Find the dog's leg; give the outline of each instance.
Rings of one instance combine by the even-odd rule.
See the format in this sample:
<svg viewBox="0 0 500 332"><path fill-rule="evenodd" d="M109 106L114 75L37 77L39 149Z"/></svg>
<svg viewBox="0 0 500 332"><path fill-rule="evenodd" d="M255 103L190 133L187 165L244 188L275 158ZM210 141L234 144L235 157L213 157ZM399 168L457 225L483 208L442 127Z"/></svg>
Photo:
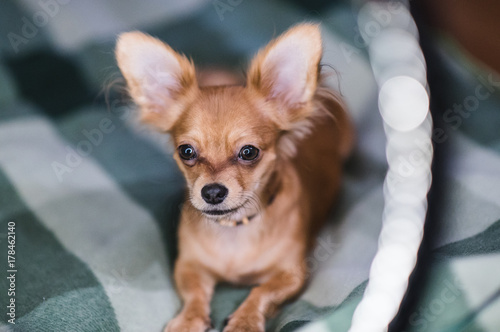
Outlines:
<svg viewBox="0 0 500 332"><path fill-rule="evenodd" d="M292 269L294 270L281 271L276 274L268 281L252 289L248 297L231 316L226 327L224 328L223 332L263 332L265 329L265 319L273 314L276 309L287 300L292 298L297 295L304 285L305 281L305 269Z"/></svg>
<svg viewBox="0 0 500 332"><path fill-rule="evenodd" d="M181 312L172 320L169 323L165 329L165 332L203 332L207 330L211 327L211 322L209 317L210 311L210 302L215 284L215 279L209 274L202 267L192 263L180 260L176 262L174 276L178 292L184 303Z"/></svg>

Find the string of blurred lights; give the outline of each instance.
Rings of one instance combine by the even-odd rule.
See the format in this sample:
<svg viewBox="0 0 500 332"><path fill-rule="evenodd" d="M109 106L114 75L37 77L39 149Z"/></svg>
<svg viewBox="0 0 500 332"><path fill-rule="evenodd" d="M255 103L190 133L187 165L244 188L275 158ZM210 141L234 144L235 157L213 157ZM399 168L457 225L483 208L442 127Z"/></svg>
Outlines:
<svg viewBox="0 0 500 332"><path fill-rule="evenodd" d="M425 60L419 45L417 28L406 5L398 1L367 2L359 11L358 24L361 33L368 47L370 61L379 89L379 108L384 124L384 128L387 140L386 153L388 168L384 184L384 209L377 251L370 269L369 280L362 299L354 312L350 332L374 331L387 331L389 325L396 315L408 285L409 277L415 267L418 251L422 238L427 209L427 193L431 184L431 166L433 154L431 139L432 129L432 121L429 111L429 98L427 89Z"/></svg>

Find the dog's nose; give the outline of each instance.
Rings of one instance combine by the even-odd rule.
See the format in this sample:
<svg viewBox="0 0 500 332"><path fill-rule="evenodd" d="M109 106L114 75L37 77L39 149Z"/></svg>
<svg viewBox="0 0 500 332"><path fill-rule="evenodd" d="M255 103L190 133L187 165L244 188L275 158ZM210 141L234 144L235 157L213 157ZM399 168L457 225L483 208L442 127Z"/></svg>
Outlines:
<svg viewBox="0 0 500 332"><path fill-rule="evenodd" d="M209 184L204 186L201 191L202 199L203 197L204 201L208 203L213 205L221 203L226 197L228 193L228 189L224 186L217 183L212 183L214 184Z"/></svg>

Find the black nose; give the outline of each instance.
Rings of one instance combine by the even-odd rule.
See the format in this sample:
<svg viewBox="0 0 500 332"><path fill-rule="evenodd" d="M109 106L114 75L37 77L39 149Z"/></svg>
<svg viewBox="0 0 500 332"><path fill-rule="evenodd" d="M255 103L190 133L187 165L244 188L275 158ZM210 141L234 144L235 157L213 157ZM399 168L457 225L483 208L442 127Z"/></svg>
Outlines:
<svg viewBox="0 0 500 332"><path fill-rule="evenodd" d="M228 193L228 189L225 186L215 183L204 186L201 191L201 193L202 197L206 203L213 204L213 205L221 203L226 197Z"/></svg>

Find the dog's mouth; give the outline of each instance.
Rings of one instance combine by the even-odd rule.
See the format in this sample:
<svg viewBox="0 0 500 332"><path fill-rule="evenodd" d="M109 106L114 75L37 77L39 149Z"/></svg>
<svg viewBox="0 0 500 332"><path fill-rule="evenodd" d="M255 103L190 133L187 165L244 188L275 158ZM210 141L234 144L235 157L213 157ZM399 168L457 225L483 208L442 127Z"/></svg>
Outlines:
<svg viewBox="0 0 500 332"><path fill-rule="evenodd" d="M202 210L201 212L208 215L213 216L222 216L230 214L237 211L240 208L232 208L234 209L216 210Z"/></svg>
<svg viewBox="0 0 500 332"><path fill-rule="evenodd" d="M204 214L209 218L220 225L229 227L233 227L243 225L247 225L257 214L250 215L252 216L243 215L238 211L244 206L240 206L240 207L232 209L218 210L206 210L200 211Z"/></svg>
<svg viewBox="0 0 500 332"><path fill-rule="evenodd" d="M222 219L232 219L232 217L240 217L240 213L245 213L246 209L246 204L247 206L248 201L246 201L242 204L234 208L205 209L200 209L199 211L207 217L211 219L221 220Z"/></svg>

